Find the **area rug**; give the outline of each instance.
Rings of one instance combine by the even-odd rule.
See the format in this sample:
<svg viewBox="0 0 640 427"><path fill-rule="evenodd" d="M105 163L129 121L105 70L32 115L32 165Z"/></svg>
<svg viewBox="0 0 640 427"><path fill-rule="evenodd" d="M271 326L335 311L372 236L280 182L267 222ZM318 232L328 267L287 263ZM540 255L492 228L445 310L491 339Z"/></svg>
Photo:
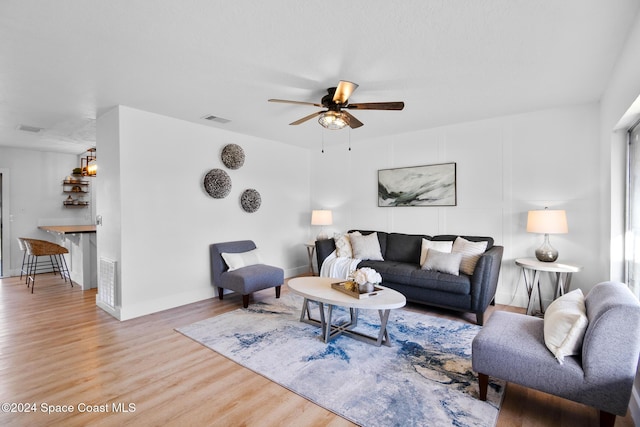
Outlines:
<svg viewBox="0 0 640 427"><path fill-rule="evenodd" d="M341 335L326 345L320 337L320 329L299 321L303 298L287 293L280 298L250 305L248 309L238 309L176 330L182 334L331 411L361 426L495 426L504 388L504 382L490 382L487 402L478 400L477 377L471 369L471 341L481 328L475 325L433 317L404 309L392 310L388 326L392 347L378 347ZM357 330L376 335L379 318L377 311L360 310ZM339 309L333 313L347 318L348 311ZM318 307L313 317L319 318Z"/></svg>

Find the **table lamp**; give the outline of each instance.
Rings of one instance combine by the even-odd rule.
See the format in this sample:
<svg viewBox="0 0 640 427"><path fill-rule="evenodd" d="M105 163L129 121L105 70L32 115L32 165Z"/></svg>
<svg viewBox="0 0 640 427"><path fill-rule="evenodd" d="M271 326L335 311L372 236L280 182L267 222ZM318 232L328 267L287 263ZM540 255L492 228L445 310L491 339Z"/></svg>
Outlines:
<svg viewBox="0 0 640 427"><path fill-rule="evenodd" d="M565 210L550 210L546 208L543 210L533 210L528 212L527 228L527 232L544 234L544 242L535 252L536 257L539 261L546 262L553 262L557 260L558 256L558 251L550 245L549 238L549 234L564 234L568 233L568 228Z"/></svg>
<svg viewBox="0 0 640 427"><path fill-rule="evenodd" d="M321 227L320 233L316 237L317 240L324 240L328 239L328 236L324 230L323 226L330 225L332 224L332 210L312 210L311 225L316 225Z"/></svg>

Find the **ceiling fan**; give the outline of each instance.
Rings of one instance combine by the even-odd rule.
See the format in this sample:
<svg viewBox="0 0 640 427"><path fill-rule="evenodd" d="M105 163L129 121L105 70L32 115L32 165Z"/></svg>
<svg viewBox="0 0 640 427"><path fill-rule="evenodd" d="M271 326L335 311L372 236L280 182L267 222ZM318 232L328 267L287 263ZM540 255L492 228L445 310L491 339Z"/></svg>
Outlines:
<svg viewBox="0 0 640 427"><path fill-rule="evenodd" d="M298 125L319 116L318 122L325 128L333 130L341 129L348 126L354 129L363 126L363 123L347 111L343 111L347 109L374 110L402 110L404 107L404 102L390 102L356 103L350 104L348 101L352 93L358 88L358 84L347 81L340 81L337 87L332 87L327 89L328 94L321 99L321 103L316 103L276 99L269 99L268 102L288 103L302 105L309 105L324 108L327 110L318 111L293 122L289 125Z"/></svg>

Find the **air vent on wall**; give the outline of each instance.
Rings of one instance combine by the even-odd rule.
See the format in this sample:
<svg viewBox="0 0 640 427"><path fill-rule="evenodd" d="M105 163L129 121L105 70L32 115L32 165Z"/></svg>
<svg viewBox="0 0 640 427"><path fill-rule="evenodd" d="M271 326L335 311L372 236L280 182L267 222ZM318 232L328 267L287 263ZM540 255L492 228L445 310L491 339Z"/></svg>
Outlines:
<svg viewBox="0 0 640 427"><path fill-rule="evenodd" d="M32 126L20 124L21 125L18 125L17 129L21 131L29 132L33 133L37 133L43 130L43 128Z"/></svg>
<svg viewBox="0 0 640 427"><path fill-rule="evenodd" d="M202 118L206 120L224 124L231 122L229 121L231 120L227 119L212 115L207 115L203 117Z"/></svg>

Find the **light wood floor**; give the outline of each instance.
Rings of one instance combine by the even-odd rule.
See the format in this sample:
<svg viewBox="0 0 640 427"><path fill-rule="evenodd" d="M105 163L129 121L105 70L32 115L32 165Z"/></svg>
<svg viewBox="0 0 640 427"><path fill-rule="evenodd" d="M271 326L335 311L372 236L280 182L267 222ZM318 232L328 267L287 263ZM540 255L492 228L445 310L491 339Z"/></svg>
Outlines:
<svg viewBox="0 0 640 427"><path fill-rule="evenodd" d="M225 296L224 302L213 299L124 322L116 320L95 306L95 290L84 292L50 275L38 275L34 295L18 278L0 279L0 402L15 403L12 409L33 409L28 413L0 412L0 425L65 425L143 425L296 426L349 426L353 424L175 332L175 328L239 308L241 299L237 295ZM598 426L597 410L510 384L500 412L498 426ZM433 310L413 305L410 309L453 319L473 321L473 316ZM55 412L65 408L53 405L73 405L74 412L42 413L49 404ZM631 417L618 417L616 426L633 426ZM254 300L272 296L274 290L256 293ZM92 409L110 412L80 412L83 404ZM114 405L126 408L130 412L114 412ZM496 309L510 309L499 305Z"/></svg>

